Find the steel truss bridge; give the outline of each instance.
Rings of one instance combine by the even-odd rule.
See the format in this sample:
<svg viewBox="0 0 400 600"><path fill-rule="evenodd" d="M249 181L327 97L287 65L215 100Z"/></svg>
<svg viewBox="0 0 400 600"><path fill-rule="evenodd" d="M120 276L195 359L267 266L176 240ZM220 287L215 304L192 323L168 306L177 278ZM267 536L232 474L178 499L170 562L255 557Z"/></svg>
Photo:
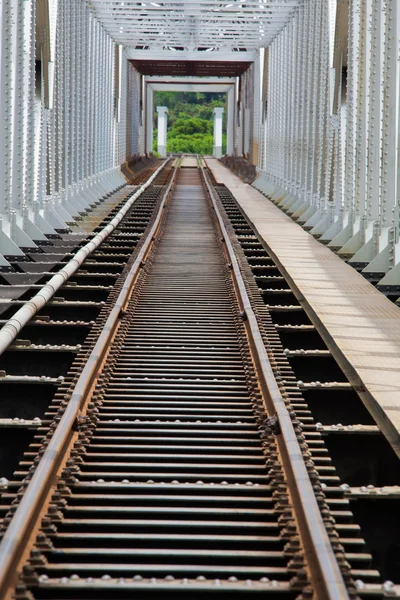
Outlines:
<svg viewBox="0 0 400 600"><path fill-rule="evenodd" d="M254 596L277 600L400 599L400 238L400 3L396 0L0 0L0 369L0 600L101 600L174 598L245 600ZM167 108L154 104L156 91L223 92L227 102L215 109L213 157L167 155ZM158 155L153 154L154 115L158 113ZM222 158L223 111L226 115L227 151Z"/></svg>

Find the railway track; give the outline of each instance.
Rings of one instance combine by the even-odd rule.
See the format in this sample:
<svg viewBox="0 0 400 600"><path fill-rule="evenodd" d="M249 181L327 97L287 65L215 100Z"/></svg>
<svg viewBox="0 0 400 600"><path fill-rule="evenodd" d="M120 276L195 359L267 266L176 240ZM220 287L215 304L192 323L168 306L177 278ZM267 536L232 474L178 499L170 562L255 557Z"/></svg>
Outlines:
<svg viewBox="0 0 400 600"><path fill-rule="evenodd" d="M207 169L178 165L170 162L132 206L117 228L62 288L63 299L49 301L1 356L2 384L10 389L6 406L13 423L2 423L9 432L3 451L12 439L16 450L7 461L1 501L2 527L0 597L68 599L176 596L243 598L261 594L273 598L329 598L397 596L397 587L381 578L396 576L396 551L392 565L385 555L382 537L374 538L379 527L394 545L396 538L388 523L398 504L398 460L331 355L227 189L216 184ZM3 312L4 321L52 275L46 274ZM384 516L371 520L371 502L383 507ZM368 436L368 464L360 447L364 436ZM122 203L134 189L120 191ZM15 389L26 398L17 405ZM57 379L60 366L65 374L62 380Z"/></svg>
<svg viewBox="0 0 400 600"><path fill-rule="evenodd" d="M36 430L49 423L45 413L52 399L61 399L84 362L87 353L114 301L115 292L125 279L125 272L135 250L140 248L143 235L151 220L156 206L171 175L171 167L167 167L159 172L151 185L137 198L122 222L85 261L52 296L55 274L61 269L66 269L76 255L104 229L108 227L124 205L139 193L141 188L128 186L114 193L78 224L71 233L59 236L41 248L41 252L28 256L30 260L25 262L12 261L14 271L0 273L0 325L4 326L28 301L36 301L22 318L32 317L14 342L10 343L19 326L19 318L8 327L11 337L4 336L2 340L7 349L0 358L0 389L2 401L0 419L1 434L0 443L0 485L5 486L17 467L29 443L33 441ZM33 314L44 300L41 290L46 285L46 297L50 299L38 314ZM85 230L93 228L94 223L96 228L90 234ZM68 276L64 272L61 281Z"/></svg>

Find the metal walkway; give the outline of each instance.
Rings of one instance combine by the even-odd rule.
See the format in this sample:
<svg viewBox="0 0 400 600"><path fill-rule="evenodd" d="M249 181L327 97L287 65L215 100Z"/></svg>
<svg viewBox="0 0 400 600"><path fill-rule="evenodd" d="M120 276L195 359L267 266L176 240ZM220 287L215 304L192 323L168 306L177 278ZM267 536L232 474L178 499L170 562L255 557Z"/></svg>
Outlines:
<svg viewBox="0 0 400 600"><path fill-rule="evenodd" d="M388 299L363 277L330 250L315 239L254 188L244 183L219 162L213 159L206 160L218 182L227 186L262 239L309 317L316 325L327 346L361 396L363 401L396 452L400 456L400 313L399 308ZM400 297L400 291L393 291L393 299Z"/></svg>

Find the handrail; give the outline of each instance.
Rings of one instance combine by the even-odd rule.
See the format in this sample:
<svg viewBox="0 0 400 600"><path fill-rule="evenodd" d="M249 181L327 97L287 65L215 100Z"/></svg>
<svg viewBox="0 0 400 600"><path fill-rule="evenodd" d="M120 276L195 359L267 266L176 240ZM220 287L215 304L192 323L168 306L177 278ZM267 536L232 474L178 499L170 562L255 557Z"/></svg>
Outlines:
<svg viewBox="0 0 400 600"><path fill-rule="evenodd" d="M7 591L10 587L10 581L14 584L18 565L24 549L28 543L41 512L48 501L49 490L56 483L58 471L73 436L73 428L84 403L99 374L99 368L110 347L110 342L115 334L120 320L121 311L125 308L143 262L149 251L161 222L163 211L175 179L176 169L164 195L155 221L126 278L123 286L102 330L75 385L71 398L62 416L11 520L0 544L0 598L4 598Z"/></svg>
<svg viewBox="0 0 400 600"><path fill-rule="evenodd" d="M28 301L8 320L0 330L0 356L16 338L22 329L43 306L45 306L54 295L78 269L82 264L116 228L136 200L149 186L157 175L165 166L170 159L168 158L140 188L133 194L107 226L102 229L94 238L84 246L78 250L70 261L61 269Z"/></svg>
<svg viewBox="0 0 400 600"><path fill-rule="evenodd" d="M277 414L281 432L277 437L280 454L287 478L287 483L296 512L296 517L299 527L299 533L304 547L306 560L310 574L311 584L318 600L344 600L350 598L328 536L315 496L291 419L275 378L261 334L241 273L236 256L211 187L203 167L199 164L205 185L211 200L232 268L234 286L239 304L246 317L244 322L257 372L263 397L270 414Z"/></svg>

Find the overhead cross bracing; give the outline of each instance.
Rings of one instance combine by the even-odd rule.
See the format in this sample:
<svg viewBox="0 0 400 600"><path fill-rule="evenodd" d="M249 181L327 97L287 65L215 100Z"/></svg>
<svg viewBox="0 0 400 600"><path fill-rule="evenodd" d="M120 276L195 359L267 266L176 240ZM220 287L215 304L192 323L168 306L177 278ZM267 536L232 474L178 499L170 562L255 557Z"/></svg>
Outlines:
<svg viewBox="0 0 400 600"><path fill-rule="evenodd" d="M254 49L268 45L286 24L299 4L299 0L231 0L222 1L218 0L199 1L195 0L186 0L179 2L138 2L114 0L90 0L96 15L103 24L106 30L115 41L128 47L140 49L154 47L163 49L213 51L228 48L232 50L244 49Z"/></svg>

